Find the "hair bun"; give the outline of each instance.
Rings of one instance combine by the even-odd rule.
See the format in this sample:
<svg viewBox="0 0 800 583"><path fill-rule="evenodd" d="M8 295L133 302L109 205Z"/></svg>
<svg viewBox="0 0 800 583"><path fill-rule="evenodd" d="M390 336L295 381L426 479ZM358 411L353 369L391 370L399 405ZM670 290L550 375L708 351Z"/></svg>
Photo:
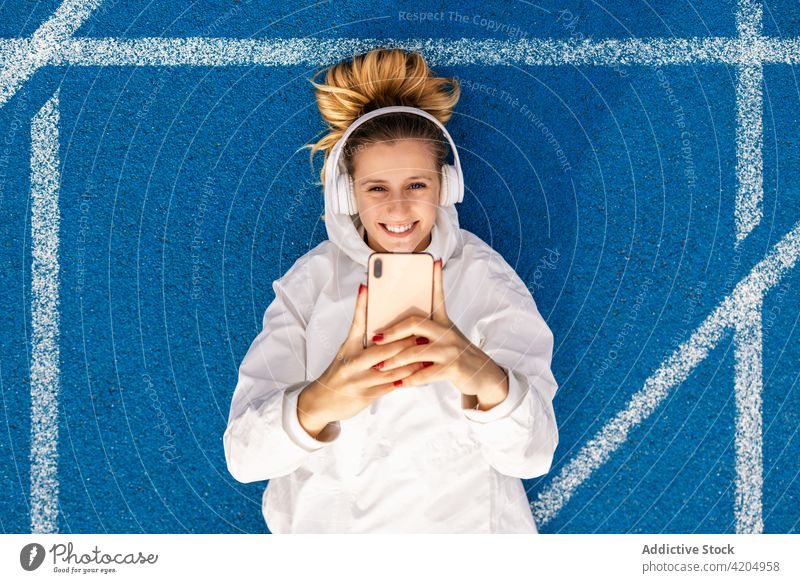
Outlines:
<svg viewBox="0 0 800 583"><path fill-rule="evenodd" d="M329 127L329 133L310 147L312 160L315 153L321 150L325 150L325 162L332 147L356 119L367 112L386 106L401 105L419 108L431 114L444 124L451 118L454 108L460 97L460 86L456 78L438 77L434 75L425 59L420 53L396 48L377 48L317 72L310 80L315 89L316 102L321 115ZM322 73L326 73L325 81L322 85L313 80ZM324 161L320 179L324 182Z"/></svg>

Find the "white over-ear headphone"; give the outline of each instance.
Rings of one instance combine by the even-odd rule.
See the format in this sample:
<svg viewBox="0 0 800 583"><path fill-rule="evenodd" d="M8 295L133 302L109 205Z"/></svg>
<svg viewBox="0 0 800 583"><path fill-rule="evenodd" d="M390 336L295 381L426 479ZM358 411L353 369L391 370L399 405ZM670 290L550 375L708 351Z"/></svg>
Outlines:
<svg viewBox="0 0 800 583"><path fill-rule="evenodd" d="M406 112L416 114L433 121L442 131L449 142L453 154L454 164L442 164L441 173L442 181L441 186L440 205L445 206L454 204L463 200L464 188L463 177L458 154L454 141L442 123L431 114L419 108L407 106L389 106L376 109L360 116L351 124L330 151L325 167L325 191L331 195L334 213L352 215L358 213L353 180L340 161L341 151L348 137L359 125L376 116L393 112Z"/></svg>

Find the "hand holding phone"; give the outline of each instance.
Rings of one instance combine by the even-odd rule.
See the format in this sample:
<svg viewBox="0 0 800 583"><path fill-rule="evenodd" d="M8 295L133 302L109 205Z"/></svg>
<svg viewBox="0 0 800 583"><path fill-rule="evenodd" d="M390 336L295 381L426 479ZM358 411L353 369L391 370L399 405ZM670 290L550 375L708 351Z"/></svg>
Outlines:
<svg viewBox="0 0 800 583"><path fill-rule="evenodd" d="M362 283L357 297L353 319L349 333L328 367L320 377L308 385L298 397L298 419L302 427L316 438L330 423L353 417L380 397L398 388L395 382L406 378L424 367L423 363L411 363L385 372L376 365L415 345L417 340L413 336L382 346L374 345L367 348L363 347L366 327L368 293Z"/></svg>

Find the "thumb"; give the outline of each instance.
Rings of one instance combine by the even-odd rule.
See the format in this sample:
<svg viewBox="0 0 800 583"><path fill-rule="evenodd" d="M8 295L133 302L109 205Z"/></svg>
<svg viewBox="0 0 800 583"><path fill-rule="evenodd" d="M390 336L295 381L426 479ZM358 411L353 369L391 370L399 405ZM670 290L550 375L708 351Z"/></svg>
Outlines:
<svg viewBox="0 0 800 583"><path fill-rule="evenodd" d="M448 317L445 305L444 289L443 282L442 263L442 259L438 259L434 262L433 285L433 297L434 303L432 319L443 324L448 322Z"/></svg>
<svg viewBox="0 0 800 583"><path fill-rule="evenodd" d="M349 336L349 340L355 346L357 343L358 348L363 349L363 342L366 331L366 319L367 297L367 285L360 284L356 299L354 314Z"/></svg>

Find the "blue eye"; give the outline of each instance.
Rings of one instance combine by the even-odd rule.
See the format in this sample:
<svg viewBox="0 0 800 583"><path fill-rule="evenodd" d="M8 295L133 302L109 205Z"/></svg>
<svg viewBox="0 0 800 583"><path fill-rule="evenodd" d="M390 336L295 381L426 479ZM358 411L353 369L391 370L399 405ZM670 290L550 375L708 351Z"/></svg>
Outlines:
<svg viewBox="0 0 800 583"><path fill-rule="evenodd" d="M420 188L411 188L415 190L428 187L427 186L427 184L418 182L417 183L413 183L409 186L412 186L410 187L419 186ZM370 187L369 191L376 191L374 190L379 189L383 190L383 187L379 186L376 186L371 188Z"/></svg>

